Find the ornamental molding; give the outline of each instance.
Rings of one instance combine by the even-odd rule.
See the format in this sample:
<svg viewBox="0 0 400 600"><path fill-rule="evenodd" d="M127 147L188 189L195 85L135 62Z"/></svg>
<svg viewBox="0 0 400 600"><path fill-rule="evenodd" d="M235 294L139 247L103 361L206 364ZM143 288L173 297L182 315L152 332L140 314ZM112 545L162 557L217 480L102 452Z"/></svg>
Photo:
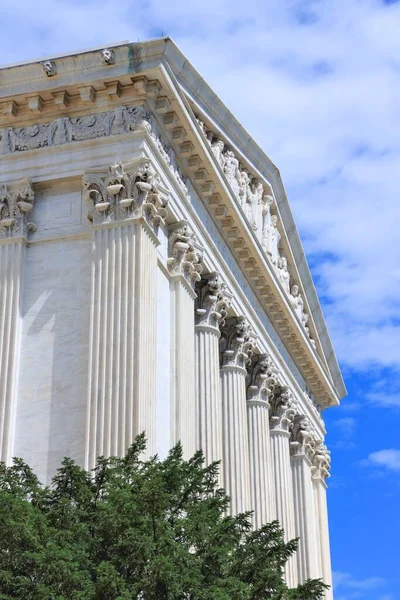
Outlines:
<svg viewBox="0 0 400 600"><path fill-rule="evenodd" d="M279 385L279 373L271 356L267 354L262 354L254 357L251 364L247 390L247 398L248 402L262 402L266 407L270 407L269 401L273 397L275 392Z"/></svg>
<svg viewBox="0 0 400 600"><path fill-rule="evenodd" d="M168 249L168 255L167 264L170 274L174 277L178 277L182 278L189 284L191 289L194 290L195 284L201 280L201 276L203 269L203 252L193 231L190 229L189 224L185 219L176 223L169 228Z"/></svg>
<svg viewBox="0 0 400 600"><path fill-rule="evenodd" d="M283 387L275 393L270 402L270 429L272 432L277 431L284 432L289 435L290 430L297 411L297 405L294 399L293 393L286 387Z"/></svg>
<svg viewBox="0 0 400 600"><path fill-rule="evenodd" d="M145 220L152 230L156 233L159 227L165 224L167 213L166 207L168 203L168 197L166 191L160 184L160 178L149 161L143 161L127 172L121 162L110 165L106 175L100 175L96 173L86 173L83 178L83 194L90 207L88 217L95 225L135 219Z"/></svg>
<svg viewBox="0 0 400 600"><path fill-rule="evenodd" d="M246 370L251 364L251 359L254 353L256 337L248 320L242 315L237 317L231 317L227 319L225 324L221 331L220 348L222 368L238 368Z"/></svg>
<svg viewBox="0 0 400 600"><path fill-rule="evenodd" d="M221 327L225 326L227 314L232 300L232 295L229 291L225 283L223 282L219 273L212 273L204 276L196 284L196 292L197 296L195 306L196 325L210 327L215 329L219 332Z"/></svg>
<svg viewBox="0 0 400 600"><path fill-rule="evenodd" d="M24 179L7 186L3 184L0 185L0 239L16 237L20 236L27 237L29 233L35 232L37 228L29 219L33 209L35 196L30 179Z"/></svg>

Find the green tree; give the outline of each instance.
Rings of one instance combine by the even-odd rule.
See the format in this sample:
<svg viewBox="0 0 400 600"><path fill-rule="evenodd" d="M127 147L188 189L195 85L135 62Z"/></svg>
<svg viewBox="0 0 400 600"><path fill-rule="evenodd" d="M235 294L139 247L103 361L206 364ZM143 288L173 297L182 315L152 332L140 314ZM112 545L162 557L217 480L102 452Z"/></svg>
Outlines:
<svg viewBox="0 0 400 600"><path fill-rule="evenodd" d="M31 469L19 458L10 467L0 464L0 599L50 600L321 600L326 587L320 580L310 580L295 589L288 589L283 580L284 564L297 549L297 540L285 543L278 522L273 522L256 531L251 528L251 513L226 517L229 499L223 490L218 488L218 463L205 467L202 453L198 452L188 461L183 460L181 445L176 445L163 462L155 457L145 462L142 458L146 443L144 435L139 435L123 458L100 458L94 473L88 473L69 459L65 459L49 487L43 487Z"/></svg>

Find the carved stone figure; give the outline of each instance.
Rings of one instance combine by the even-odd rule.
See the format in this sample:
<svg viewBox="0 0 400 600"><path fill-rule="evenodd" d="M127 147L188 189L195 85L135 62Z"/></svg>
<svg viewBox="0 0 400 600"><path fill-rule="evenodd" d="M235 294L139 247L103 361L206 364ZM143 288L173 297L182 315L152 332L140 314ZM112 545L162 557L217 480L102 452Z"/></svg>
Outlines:
<svg viewBox="0 0 400 600"><path fill-rule="evenodd" d="M113 49L109 49L107 48L100 51L101 56L105 65L111 65L115 64L115 54Z"/></svg>
<svg viewBox="0 0 400 600"><path fill-rule="evenodd" d="M262 218L263 206L262 208L263 200L264 190L262 182L256 178L252 178L250 186L252 212L250 221L255 231L261 230L262 226Z"/></svg>
<svg viewBox="0 0 400 600"><path fill-rule="evenodd" d="M293 285L291 288L289 297L291 304L293 307L301 322L303 321L303 316L304 312L303 309L304 305L303 304L303 300L301 294L299 293L299 289L298 285Z"/></svg>
<svg viewBox="0 0 400 600"><path fill-rule="evenodd" d="M55 61L51 60L49 60L42 63L43 69L47 76L50 77L55 76L57 73L57 69Z"/></svg>
<svg viewBox="0 0 400 600"><path fill-rule="evenodd" d="M262 202L262 230L261 241L263 249L267 251L269 231L271 220L271 207L273 204L273 197L269 195L264 195Z"/></svg>
<svg viewBox="0 0 400 600"><path fill-rule="evenodd" d="M228 149L224 155L225 162L224 163L224 173L230 185L235 196L240 200L240 190L239 185L240 175L239 166L239 162L232 151Z"/></svg>
<svg viewBox="0 0 400 600"><path fill-rule="evenodd" d="M225 159L223 154L224 148L224 142L221 140L216 138L212 141L211 146L211 148L218 162L222 169L224 168Z"/></svg>
<svg viewBox="0 0 400 600"><path fill-rule="evenodd" d="M290 292L290 276L287 265L287 259L284 257L280 257L278 261L278 267L277 271L278 273L278 277L285 291L289 296Z"/></svg>
<svg viewBox="0 0 400 600"><path fill-rule="evenodd" d="M247 208L249 196L251 199L250 184L250 179L249 175L245 169L240 168L239 173L239 197L241 205L245 212L247 217Z"/></svg>
<svg viewBox="0 0 400 600"><path fill-rule="evenodd" d="M270 222L268 227L267 236L266 251L269 258L274 266L277 266L279 257L279 252L278 248L281 237L277 227L278 217L275 215L271 215Z"/></svg>

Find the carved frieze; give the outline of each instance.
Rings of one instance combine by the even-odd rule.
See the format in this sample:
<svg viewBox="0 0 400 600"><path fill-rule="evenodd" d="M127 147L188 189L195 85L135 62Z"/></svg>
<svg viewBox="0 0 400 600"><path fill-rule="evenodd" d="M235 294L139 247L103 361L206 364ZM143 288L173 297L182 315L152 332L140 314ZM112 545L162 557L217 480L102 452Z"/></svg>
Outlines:
<svg viewBox="0 0 400 600"><path fill-rule="evenodd" d="M186 182L177 164L172 150L159 131L156 123L149 110L144 106L120 106L111 111L75 117L60 117L49 123L43 124L36 124L23 127L8 128L0 129L1 153L6 154L27 151L116 135L120 135L132 131L145 131L149 133L163 158L167 163L181 188L187 194L187 187Z"/></svg>
<svg viewBox="0 0 400 600"><path fill-rule="evenodd" d="M203 277L200 281L196 283L196 291L197 295L196 302L196 324L201 325L206 325L218 329L224 326L231 301L232 296L228 291L226 284L222 281L221 276L217 273L213 273Z"/></svg>
<svg viewBox="0 0 400 600"><path fill-rule="evenodd" d="M174 276L182 276L191 286L194 289L195 284L201 280L201 274L203 270L202 259L203 257L202 250L197 242L196 236L190 228L187 221L181 221L171 226L169 235L168 246L168 258L167 263L170 273Z"/></svg>
<svg viewBox="0 0 400 600"><path fill-rule="evenodd" d="M276 389L279 384L278 382L279 376L278 371L271 357L267 354L263 354L255 357L253 356L247 389L247 397L248 401L254 401L259 400L269 404L269 401L273 396Z"/></svg>
<svg viewBox="0 0 400 600"><path fill-rule="evenodd" d="M162 226L167 215L166 207L168 202L167 194L160 189L160 179L149 161L144 161L131 171L125 172L123 165L119 163L110 165L106 176L95 174L85 174L83 180L84 199L90 204L89 219L96 224L138 218L144 218L155 232L161 224Z"/></svg>
<svg viewBox="0 0 400 600"><path fill-rule="evenodd" d="M36 226L31 222L30 217L34 204L34 192L30 180L25 179L8 186L0 185L0 238L20 236L27 236L29 232L36 231Z"/></svg>
<svg viewBox="0 0 400 600"><path fill-rule="evenodd" d="M242 316L228 318L221 332L220 346L222 367L238 367L246 369L251 365L251 360L254 350L255 337L251 326L246 317Z"/></svg>

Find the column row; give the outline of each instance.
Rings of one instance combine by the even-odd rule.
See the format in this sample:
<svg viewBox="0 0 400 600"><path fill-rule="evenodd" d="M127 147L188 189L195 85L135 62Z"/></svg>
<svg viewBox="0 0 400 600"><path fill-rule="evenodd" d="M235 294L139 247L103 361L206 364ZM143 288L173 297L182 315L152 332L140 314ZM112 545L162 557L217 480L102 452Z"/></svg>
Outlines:
<svg viewBox="0 0 400 600"><path fill-rule="evenodd" d="M301 415L292 393L280 383L278 372L270 356L255 353L255 339L246 317L226 317L229 307L229 295L218 274L211 274L197 285L196 338L198 425L198 446L203 449L207 462L221 460L221 481L230 498L230 510L233 514L250 510L254 511L254 528L277 518L284 529L286 541L300 537L298 551L288 562L286 572L287 583L292 586L309 578L321 577L329 584L331 580L325 489L325 479L328 473L329 457L321 442L316 440L306 416Z"/></svg>

